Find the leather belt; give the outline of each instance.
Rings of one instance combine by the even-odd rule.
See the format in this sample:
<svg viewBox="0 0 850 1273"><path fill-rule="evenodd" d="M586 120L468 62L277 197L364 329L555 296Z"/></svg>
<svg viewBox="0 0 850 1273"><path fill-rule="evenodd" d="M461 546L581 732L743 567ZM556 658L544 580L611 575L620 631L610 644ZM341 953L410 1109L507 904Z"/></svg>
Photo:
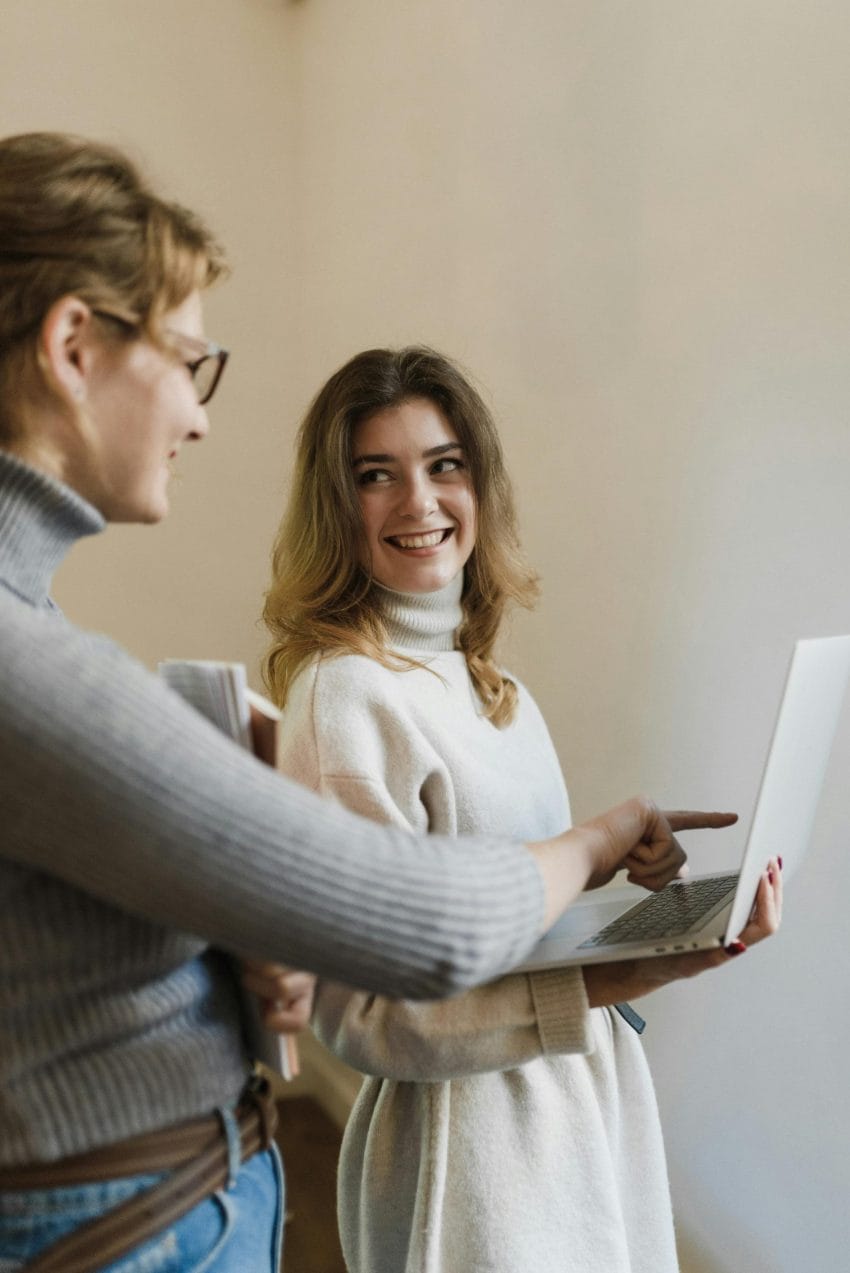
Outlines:
<svg viewBox="0 0 850 1273"><path fill-rule="evenodd" d="M216 1114L56 1162L0 1169L0 1189L42 1189L168 1170L170 1174L162 1181L66 1235L26 1264L20 1273L94 1273L143 1244L230 1182L236 1162L226 1132L226 1120ZM238 1163L271 1146L278 1113L267 1082L253 1081L232 1117L238 1136Z"/></svg>

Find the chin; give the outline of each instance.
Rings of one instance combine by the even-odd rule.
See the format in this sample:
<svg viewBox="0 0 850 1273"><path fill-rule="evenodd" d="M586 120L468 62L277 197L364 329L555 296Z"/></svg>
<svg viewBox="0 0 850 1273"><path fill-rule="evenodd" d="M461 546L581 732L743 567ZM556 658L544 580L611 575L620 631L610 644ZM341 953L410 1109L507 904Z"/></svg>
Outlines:
<svg viewBox="0 0 850 1273"><path fill-rule="evenodd" d="M415 578L400 582L395 585L397 591L415 594L426 594L439 591L448 585L452 580L457 572L439 572L427 576L421 575Z"/></svg>
<svg viewBox="0 0 850 1273"><path fill-rule="evenodd" d="M139 524L154 525L164 520L170 510L167 504L164 507L153 510L149 510L135 519Z"/></svg>
<svg viewBox="0 0 850 1273"><path fill-rule="evenodd" d="M115 524L131 524L154 525L162 521L167 515L169 511L168 499L163 496L159 498L121 504L108 511L102 510L108 522Z"/></svg>

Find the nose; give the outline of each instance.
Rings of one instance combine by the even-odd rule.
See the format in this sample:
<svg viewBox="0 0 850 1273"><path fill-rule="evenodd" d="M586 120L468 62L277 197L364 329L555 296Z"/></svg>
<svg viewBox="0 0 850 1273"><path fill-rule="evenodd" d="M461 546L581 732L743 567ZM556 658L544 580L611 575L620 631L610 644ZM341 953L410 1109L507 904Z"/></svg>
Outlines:
<svg viewBox="0 0 850 1273"><path fill-rule="evenodd" d="M207 435L209 431L209 421L206 409L198 404L193 424L188 434L188 440L203 440Z"/></svg>
<svg viewBox="0 0 850 1273"><path fill-rule="evenodd" d="M427 480L415 478L410 480L404 485L398 511L401 516L413 519L420 520L432 514L437 510L438 502L434 491Z"/></svg>

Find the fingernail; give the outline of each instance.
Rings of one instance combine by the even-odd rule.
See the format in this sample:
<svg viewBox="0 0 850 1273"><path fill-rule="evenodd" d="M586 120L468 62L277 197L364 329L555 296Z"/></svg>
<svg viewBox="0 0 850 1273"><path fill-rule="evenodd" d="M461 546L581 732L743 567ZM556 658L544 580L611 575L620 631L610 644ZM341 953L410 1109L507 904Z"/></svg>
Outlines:
<svg viewBox="0 0 850 1273"><path fill-rule="evenodd" d="M725 947L726 952L731 958L746 952L747 947L742 941L736 941Z"/></svg>
<svg viewBox="0 0 850 1273"><path fill-rule="evenodd" d="M781 856L780 855L777 859L778 865L780 870L784 869L783 868L783 860Z"/></svg>
<svg viewBox="0 0 850 1273"><path fill-rule="evenodd" d="M775 880L774 872L772 868L768 868L768 879L770 884L773 885Z"/></svg>

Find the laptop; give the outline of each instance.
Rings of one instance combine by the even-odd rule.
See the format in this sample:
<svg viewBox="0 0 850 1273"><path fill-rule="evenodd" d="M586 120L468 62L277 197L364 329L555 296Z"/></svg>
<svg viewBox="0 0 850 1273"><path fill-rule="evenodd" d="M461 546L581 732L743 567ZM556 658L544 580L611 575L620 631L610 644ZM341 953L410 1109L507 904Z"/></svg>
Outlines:
<svg viewBox="0 0 850 1273"><path fill-rule="evenodd" d="M783 857L783 883L795 872L806 852L850 672L850 635L799 640L794 647L740 870L676 881L634 905L634 897L605 900L607 889L584 895L599 900L575 902L553 926L518 968L524 970L689 952L731 943L746 925L755 900L759 879L771 856Z"/></svg>

